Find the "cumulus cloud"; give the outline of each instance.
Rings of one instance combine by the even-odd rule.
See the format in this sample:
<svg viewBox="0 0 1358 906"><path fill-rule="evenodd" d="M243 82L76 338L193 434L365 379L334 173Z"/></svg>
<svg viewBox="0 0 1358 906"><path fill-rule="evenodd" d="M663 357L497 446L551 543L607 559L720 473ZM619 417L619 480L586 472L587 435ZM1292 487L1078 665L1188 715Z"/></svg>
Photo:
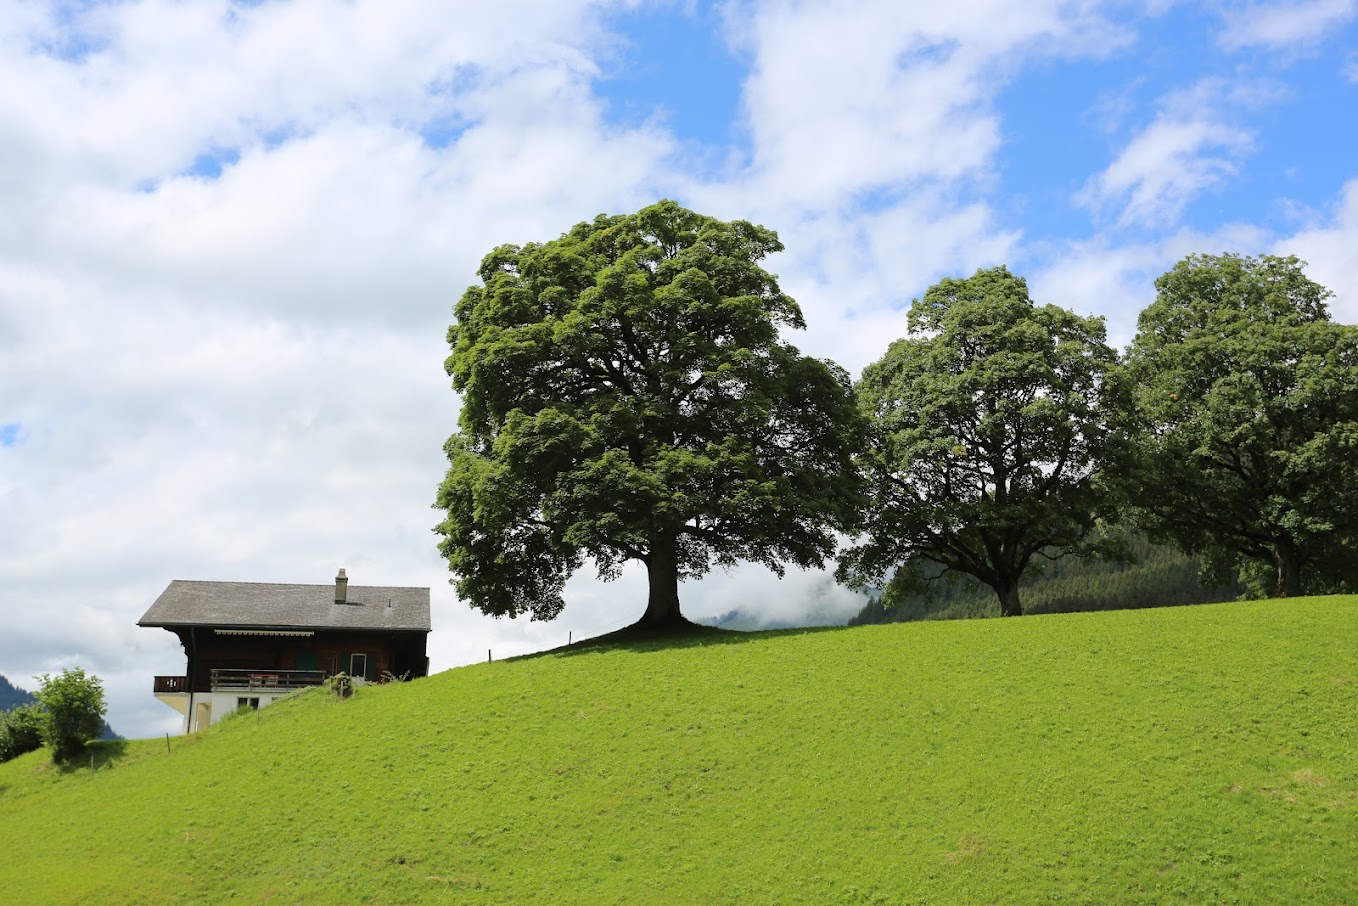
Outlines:
<svg viewBox="0 0 1358 906"><path fill-rule="evenodd" d="M1114 214L1117 226L1157 227L1173 224L1198 195L1220 187L1237 173L1255 143L1254 132L1233 123L1237 111L1273 102L1284 96L1284 91L1272 83L1235 81L1210 78L1164 96L1154 119L1130 138L1106 169L1092 176L1074 197L1075 203L1100 214Z"/></svg>
<svg viewBox="0 0 1358 906"><path fill-rule="evenodd" d="M813 335L791 338L813 354L834 357L854 373L883 353L888 342L904 333L904 307L937 277L1004 261L1022 237L997 219L986 194L996 184L995 159L1003 141L995 101L1014 73L1034 59L1097 57L1126 46L1132 36L1085 4L1050 0L1018 6L998 0L907 6L881 1L849 4L767 2L738 6L731 41L751 57L751 72L743 91L743 122L749 137L749 155L722 178L683 183L683 193L701 208L723 216L742 216L776 226L791 253L770 263L805 310Z"/></svg>
<svg viewBox="0 0 1358 906"><path fill-rule="evenodd" d="M1044 250L1045 263L1035 269L1028 280L1033 299L1040 304L1055 304L1083 315L1099 315L1105 318L1109 344L1119 349L1128 345L1135 336L1138 314L1155 299L1154 281L1185 256L1197 253L1217 254L1229 251L1255 255L1267 250L1275 238L1269 231L1246 223L1231 223L1210 232L1181 228L1144 242L1114 242L1107 234L1084 240L1062 242Z"/></svg>
<svg viewBox="0 0 1358 906"><path fill-rule="evenodd" d="M1358 53L1352 53L1347 56L1343 65L1342 72L1343 77L1350 83L1358 84Z"/></svg>
<svg viewBox="0 0 1358 906"><path fill-rule="evenodd" d="M1272 251L1276 254L1295 255L1308 263L1307 275L1335 293L1329 303L1331 315L1335 320L1347 323L1358 323L1358 255L1354 254L1358 246L1358 178L1346 183L1328 222L1310 227L1278 242Z"/></svg>
<svg viewBox="0 0 1358 906"><path fill-rule="evenodd" d="M1289 49L1318 42L1358 16L1358 2L1354 0L1287 0L1273 3L1250 3L1241 8L1229 9L1225 15L1225 27L1219 38L1220 45L1228 49L1259 47L1274 49Z"/></svg>
<svg viewBox="0 0 1358 906"><path fill-rule="evenodd" d="M756 3L738 31L737 42L753 56L752 71L744 89L744 111L752 146L750 163L740 174L745 196L757 197L776 185L778 208L788 212L838 206L857 194L927 182L970 179L990 168L1001 138L991 102L1021 61L1033 57L1101 55L1125 44L1129 36L1081 4L1051 0L1018 6L993 0L928 6L875 2L849 4Z"/></svg>

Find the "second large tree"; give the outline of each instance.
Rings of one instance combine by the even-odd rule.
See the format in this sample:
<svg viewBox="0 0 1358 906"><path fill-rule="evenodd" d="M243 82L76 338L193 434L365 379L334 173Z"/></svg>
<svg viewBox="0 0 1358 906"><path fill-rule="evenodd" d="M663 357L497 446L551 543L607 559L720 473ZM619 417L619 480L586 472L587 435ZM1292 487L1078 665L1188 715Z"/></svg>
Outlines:
<svg viewBox="0 0 1358 906"><path fill-rule="evenodd" d="M1022 614L1019 581L1035 560L1085 551L1105 499L1099 485L1100 472L1119 463L1126 446L1115 426L1121 406L1108 379L1116 362L1099 319L1081 317L1059 307L1034 305L1024 280L1000 266L964 279L944 279L914 303L909 313L910 336L893 343L884 357L866 369L857 387L861 406L873 423L873 441L863 459L873 498L866 517L867 535L841 559L841 577L856 585L877 585L892 579L887 595L902 590L902 580L951 571L971 575L995 590L1003 616Z"/></svg>
<svg viewBox="0 0 1358 906"><path fill-rule="evenodd" d="M861 501L852 455L861 431L847 375L830 363L806 357L779 338L779 328L804 328L800 309L758 262L782 248L774 232L743 221L722 222L662 201L633 215L597 218L548 243L498 247L482 260L480 285L470 287L456 306L447 369L463 398L458 430L447 443L450 466L436 501L448 516L437 528L461 597L487 613L550 619L560 613L565 578L591 558L603 578L615 577L627 559L643 562L649 573L649 600L641 624L660 627L681 623L678 581L747 559L781 572L784 563L817 566L835 550L835 531L851 526Z"/></svg>

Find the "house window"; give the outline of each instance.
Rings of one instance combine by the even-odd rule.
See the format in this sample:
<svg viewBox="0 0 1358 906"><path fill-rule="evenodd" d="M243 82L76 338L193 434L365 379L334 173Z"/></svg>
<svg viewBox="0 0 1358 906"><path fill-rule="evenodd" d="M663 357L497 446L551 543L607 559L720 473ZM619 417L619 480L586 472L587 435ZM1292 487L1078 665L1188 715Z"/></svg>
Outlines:
<svg viewBox="0 0 1358 906"><path fill-rule="evenodd" d="M367 673L367 655L363 653L355 653L350 656L350 668L349 675L353 677L366 677Z"/></svg>
<svg viewBox="0 0 1358 906"><path fill-rule="evenodd" d="M260 697L237 697L237 708L240 709L248 708L258 710L260 703Z"/></svg>

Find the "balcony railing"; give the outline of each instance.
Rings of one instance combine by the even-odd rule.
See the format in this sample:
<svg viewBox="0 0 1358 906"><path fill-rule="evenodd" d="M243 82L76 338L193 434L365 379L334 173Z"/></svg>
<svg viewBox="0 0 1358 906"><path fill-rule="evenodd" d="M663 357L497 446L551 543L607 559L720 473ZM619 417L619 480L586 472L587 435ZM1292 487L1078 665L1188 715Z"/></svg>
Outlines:
<svg viewBox="0 0 1358 906"><path fill-rule="evenodd" d="M153 694L176 693L187 693L189 688L187 677L183 676L155 676L154 681Z"/></svg>
<svg viewBox="0 0 1358 906"><path fill-rule="evenodd" d="M211 669L211 689L289 690L318 685L324 681L325 673L318 670L271 670L229 669Z"/></svg>

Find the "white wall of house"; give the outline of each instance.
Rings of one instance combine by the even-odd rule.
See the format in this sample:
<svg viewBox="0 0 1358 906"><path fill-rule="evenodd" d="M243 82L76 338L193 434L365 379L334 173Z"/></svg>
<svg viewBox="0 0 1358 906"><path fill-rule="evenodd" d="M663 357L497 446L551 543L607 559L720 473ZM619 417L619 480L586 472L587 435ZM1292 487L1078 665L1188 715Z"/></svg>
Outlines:
<svg viewBox="0 0 1358 906"><path fill-rule="evenodd" d="M254 707L263 708L289 693L285 690L270 692L258 690L229 690L223 691L193 693L191 704L187 693L156 696L185 714L183 733L196 732L219 722L235 712L244 700L244 707ZM172 697L179 700L168 701Z"/></svg>

